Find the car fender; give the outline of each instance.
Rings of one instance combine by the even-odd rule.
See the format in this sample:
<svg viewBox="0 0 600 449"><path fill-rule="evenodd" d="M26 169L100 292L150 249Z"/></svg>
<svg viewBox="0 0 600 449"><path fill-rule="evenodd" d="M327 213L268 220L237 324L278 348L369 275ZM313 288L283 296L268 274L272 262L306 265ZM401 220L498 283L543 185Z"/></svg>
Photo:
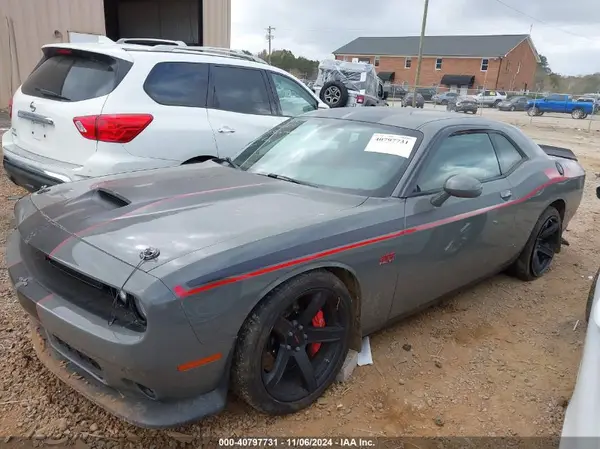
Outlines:
<svg viewBox="0 0 600 449"><path fill-rule="evenodd" d="M248 316L257 305L273 290L291 279L308 272L320 269L342 269L348 272L353 276L356 283L353 300L354 308L354 331L351 338L350 347L356 351L360 351L362 335L361 318L361 302L362 294L361 285L359 277L354 269L348 265L340 262L331 260L332 261L318 261L300 266L290 271L284 273L279 277L265 286L257 296L250 310L248 310Z"/></svg>

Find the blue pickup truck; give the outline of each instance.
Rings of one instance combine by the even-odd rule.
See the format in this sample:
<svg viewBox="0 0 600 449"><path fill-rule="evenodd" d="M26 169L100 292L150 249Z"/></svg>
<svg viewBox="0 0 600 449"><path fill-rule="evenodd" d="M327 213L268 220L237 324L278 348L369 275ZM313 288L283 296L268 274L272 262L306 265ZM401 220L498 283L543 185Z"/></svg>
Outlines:
<svg viewBox="0 0 600 449"><path fill-rule="evenodd" d="M552 94L544 98L529 100L525 108L529 116L542 116L545 112L556 113L568 113L575 119L584 119L589 115L595 113L595 107L594 103L576 101L569 95Z"/></svg>

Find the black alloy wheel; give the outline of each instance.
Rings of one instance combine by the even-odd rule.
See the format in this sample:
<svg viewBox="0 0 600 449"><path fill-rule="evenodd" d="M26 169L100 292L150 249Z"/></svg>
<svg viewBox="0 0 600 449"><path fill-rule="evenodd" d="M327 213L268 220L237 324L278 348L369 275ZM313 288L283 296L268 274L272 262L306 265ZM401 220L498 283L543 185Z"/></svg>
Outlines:
<svg viewBox="0 0 600 449"><path fill-rule="evenodd" d="M316 270L295 277L275 289L258 304L246 320L239 335L234 357L232 375L233 391L253 407L264 413L280 415L296 412L310 405L331 385L342 366L347 354L353 325L352 312L352 298L343 282L331 272Z"/></svg>
<svg viewBox="0 0 600 449"><path fill-rule="evenodd" d="M554 216L550 216L543 224L539 232L535 242L534 249L531 256L531 268L532 274L536 277L540 277L549 269L555 254L556 246L560 240L561 234L561 226L558 218Z"/></svg>
<svg viewBox="0 0 600 449"><path fill-rule="evenodd" d="M532 281L544 275L549 269L556 253L560 252L562 240L562 217L555 207L549 205L540 216L531 232L527 241L519 256L511 266L506 270L511 274L524 281Z"/></svg>
<svg viewBox="0 0 600 449"><path fill-rule="evenodd" d="M339 358L344 349L343 341L350 323L346 322L343 315L336 310L336 297L333 291L328 289L315 289L295 299L293 306L280 315L273 328L269 340L263 349L263 369L262 378L267 392L275 399L285 402L297 401L315 392L329 376L333 367L330 361Z"/></svg>

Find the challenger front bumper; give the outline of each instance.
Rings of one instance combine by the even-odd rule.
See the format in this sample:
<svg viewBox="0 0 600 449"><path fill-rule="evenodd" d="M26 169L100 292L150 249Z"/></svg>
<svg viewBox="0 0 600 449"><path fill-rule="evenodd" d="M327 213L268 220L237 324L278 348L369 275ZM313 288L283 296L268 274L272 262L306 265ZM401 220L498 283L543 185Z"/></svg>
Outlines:
<svg viewBox="0 0 600 449"><path fill-rule="evenodd" d="M43 259L32 259L18 230L14 230L7 243L6 261L10 278L20 303L31 318L33 344L40 361L54 374L74 389L109 412L135 425L150 428L165 428L185 424L219 412L225 407L228 387L228 372L234 342L216 337L211 341L199 342L181 306L181 302L156 278L139 270L134 273L127 284L129 292L146 300L144 306L147 318L147 325L144 330L136 330L116 322L110 326L105 316L98 316L98 297L85 297L84 286L78 291L77 280L61 279L61 283L75 282L61 289L48 280L48 274L42 271ZM113 265L117 272L130 272L129 266L90 246L88 250L81 246L77 251L79 260L105 267ZM220 357L202 365L193 363L219 352Z"/></svg>

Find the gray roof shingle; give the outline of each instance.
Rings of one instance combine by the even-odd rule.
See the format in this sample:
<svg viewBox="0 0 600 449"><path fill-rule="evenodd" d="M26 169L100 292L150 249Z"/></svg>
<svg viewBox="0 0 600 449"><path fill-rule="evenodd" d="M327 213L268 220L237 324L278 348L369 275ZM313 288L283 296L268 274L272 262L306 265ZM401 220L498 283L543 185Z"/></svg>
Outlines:
<svg viewBox="0 0 600 449"><path fill-rule="evenodd" d="M529 37L526 33L517 35L473 35L425 36L423 46L423 56L456 57L499 57L504 56L525 39ZM414 56L418 55L419 41L419 36L409 36L405 37L360 37L332 52L336 54L361 55L382 55Z"/></svg>

